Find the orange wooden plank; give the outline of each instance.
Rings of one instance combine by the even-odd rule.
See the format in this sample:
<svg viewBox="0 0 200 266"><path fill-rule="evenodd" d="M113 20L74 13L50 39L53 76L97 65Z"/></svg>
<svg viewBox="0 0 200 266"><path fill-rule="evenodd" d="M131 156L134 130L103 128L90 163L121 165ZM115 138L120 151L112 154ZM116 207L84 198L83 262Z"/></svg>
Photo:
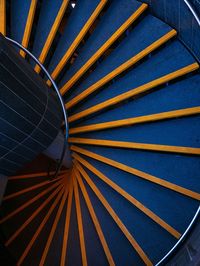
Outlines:
<svg viewBox="0 0 200 266"><path fill-rule="evenodd" d="M79 144L83 144L99 146L111 147L120 148L135 149L144 150L157 151L161 152L180 153L185 154L200 155L200 148L187 147L179 146L164 145L154 144L140 143L132 142L116 141L101 139L97 139L79 138L74 138L72 137L67 139L69 143Z"/></svg>
<svg viewBox="0 0 200 266"><path fill-rule="evenodd" d="M28 47L28 45L32 29L32 27L34 19L37 3L37 0L32 0L30 6L28 15L26 24L23 37L22 41L22 45L26 48ZM27 56L26 55L26 53L22 50L20 50L20 55L23 57Z"/></svg>
<svg viewBox="0 0 200 266"><path fill-rule="evenodd" d="M0 224L4 223L5 222L14 216L18 213L19 213L25 209L27 207L39 199L43 196L45 195L53 189L55 188L63 182L62 180L54 184L48 188L47 188L43 191L19 207L12 212L10 213L0 220Z"/></svg>
<svg viewBox="0 0 200 266"><path fill-rule="evenodd" d="M40 266L44 265L45 263L46 258L49 251L49 249L53 239L57 226L60 219L61 214L63 210L64 206L66 202L69 190L69 188L66 183L65 191L62 198L60 205L58 210L53 224L47 241L45 247L44 251L43 251L41 259L39 265Z"/></svg>
<svg viewBox="0 0 200 266"><path fill-rule="evenodd" d="M3 33L1 34L6 35L6 0L0 0L0 33Z"/></svg>
<svg viewBox="0 0 200 266"><path fill-rule="evenodd" d="M155 50L177 34L175 30L171 30L159 39L154 42L139 53L134 56L122 64L112 71L102 78L80 93L68 102L67 101L66 107L68 110L73 107L93 93L117 76L124 72L150 53Z"/></svg>
<svg viewBox="0 0 200 266"><path fill-rule="evenodd" d="M72 145L71 150L87 156L109 165L116 168L134 175L139 177L150 182L157 184L174 191L197 200L200 200L200 194L198 193L182 187L170 182L166 181L162 179L144 172L137 169L108 158L89 151L85 149L80 148L76 146Z"/></svg>
<svg viewBox="0 0 200 266"><path fill-rule="evenodd" d="M62 189L63 185L61 185L44 201L32 214L16 231L6 242L5 245L6 247L12 243L17 237L31 222L40 212L54 197L58 192Z"/></svg>
<svg viewBox="0 0 200 266"><path fill-rule="evenodd" d="M79 133L96 131L101 130L105 130L105 129L121 127L126 126L136 125L136 124L160 121L168 119L174 119L176 118L190 116L200 114L200 108L198 105L197 107L193 107L189 108L176 110L165 112L153 114L142 116L113 121L106 122L84 126L72 128L69 130L69 134L75 134Z"/></svg>
<svg viewBox="0 0 200 266"><path fill-rule="evenodd" d="M65 266L66 264L66 257L67 247L69 231L70 219L72 203L73 195L73 188L72 179L70 180L69 189L69 193L67 207L66 213L65 224L63 236L63 241L61 257L60 266Z"/></svg>
<svg viewBox="0 0 200 266"><path fill-rule="evenodd" d="M134 238L130 233L119 217L112 208L100 191L84 170L76 160L74 163L90 187L103 205L115 222L121 230L132 246L144 262L147 265L153 265L151 261Z"/></svg>
<svg viewBox="0 0 200 266"><path fill-rule="evenodd" d="M51 184L49 183L60 181L58 180L63 179L62 175L61 177L55 178L57 179L45 181L35 185L29 187L25 189L21 190L17 192L11 193L13 194L8 195L3 198L4 201L9 200L13 198L21 195L28 192L39 188L46 185Z"/></svg>
<svg viewBox="0 0 200 266"><path fill-rule="evenodd" d="M63 0L60 8L53 24L48 36L40 54L38 60L43 64L47 56L57 32L60 24L65 13L69 0ZM41 68L40 70L39 64L35 66L35 71L38 73L40 73Z"/></svg>
<svg viewBox="0 0 200 266"><path fill-rule="evenodd" d="M91 171L114 190L118 192L118 193L146 215L155 222L170 233L172 235L176 238L179 239L181 235L180 233L162 219L157 215L145 206L135 198L129 194L115 183L89 163L89 162L85 160L80 156L76 154L74 154L73 157L79 162L86 167Z"/></svg>
<svg viewBox="0 0 200 266"><path fill-rule="evenodd" d="M53 202L51 206L41 223L33 236L25 249L23 253L19 259L17 263L18 266L22 265L27 255L31 249L33 245L37 239L44 227L51 215L54 210L58 204L63 194L63 189L60 191L59 191L58 195L54 201Z"/></svg>
<svg viewBox="0 0 200 266"><path fill-rule="evenodd" d="M55 68L52 73L51 76L53 79L56 79L64 67L75 51L78 46L81 42L88 31L104 7L107 2L107 0L101 0L100 2L90 17L81 30L71 45ZM50 80L48 80L47 83L48 86L52 85L51 84Z"/></svg>
<svg viewBox="0 0 200 266"><path fill-rule="evenodd" d="M93 54L91 58L82 66L66 84L62 87L60 91L63 96L79 79L80 79L83 74L87 71L110 46L118 39L133 22L146 10L147 6L146 4L142 4L130 17L126 20L110 38L99 48L95 54Z"/></svg>
<svg viewBox="0 0 200 266"><path fill-rule="evenodd" d="M40 172L38 173L33 173L21 175L12 176L8 177L9 182L11 180L24 179L36 177L48 177L48 173L46 172ZM64 174L69 172L66 170L61 170L59 174L59 176ZM49 175L53 175L55 172L56 171L53 171L49 172Z"/></svg>
<svg viewBox="0 0 200 266"><path fill-rule="evenodd" d="M78 226L79 235L80 245L81 250L82 264L83 266L87 266L87 259L85 243L84 231L83 227L82 216L80 202L78 187L76 178L73 171L72 176L74 191L75 200L76 210Z"/></svg>
<svg viewBox="0 0 200 266"><path fill-rule="evenodd" d="M89 211L91 217L97 232L99 239L101 243L106 256L109 264L110 266L114 266L115 264L112 256L108 246L102 230L98 219L96 215L92 204L86 189L84 184L82 180L79 172L75 168L75 174L77 178L78 183L80 187L84 198Z"/></svg>
<svg viewBox="0 0 200 266"><path fill-rule="evenodd" d="M194 63L192 64L175 71L156 79L140 86L132 89L126 92L102 102L82 111L70 116L68 119L69 122L73 122L78 120L79 119L87 116L91 114L93 114L102 110L110 107L117 104L130 98L136 97L136 96L146 92L163 84L193 71L197 70L199 67L198 63ZM70 102L66 104L66 108L67 108L71 106ZM75 98L72 100L75 101Z"/></svg>

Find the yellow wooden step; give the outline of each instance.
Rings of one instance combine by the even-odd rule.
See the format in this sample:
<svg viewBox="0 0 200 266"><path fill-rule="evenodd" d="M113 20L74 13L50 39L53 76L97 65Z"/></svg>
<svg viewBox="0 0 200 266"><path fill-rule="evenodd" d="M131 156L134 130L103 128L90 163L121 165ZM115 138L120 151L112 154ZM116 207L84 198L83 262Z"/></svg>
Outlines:
<svg viewBox="0 0 200 266"><path fill-rule="evenodd" d="M65 13L69 0L63 0L62 4L57 15L50 31L45 43L43 47L40 55L38 59L39 59L40 63L42 63L43 64L50 49L53 41L54 39L60 24L63 17ZM39 73L41 69L40 69L39 65L37 65L35 66L35 70L38 74Z"/></svg>
<svg viewBox="0 0 200 266"><path fill-rule="evenodd" d="M6 33L6 0L0 0L0 33L2 33L5 37Z"/></svg>
<svg viewBox="0 0 200 266"><path fill-rule="evenodd" d="M97 18L107 2L107 0L102 0L96 8L83 27L73 42L69 48L65 53L53 71L52 70L51 76L54 80L56 79L64 67L75 51L78 46L81 42L88 31L96 19ZM51 82L49 79L47 82L47 85L51 86Z"/></svg>
<svg viewBox="0 0 200 266"><path fill-rule="evenodd" d="M28 15L26 23L23 37L22 42L22 47L23 45L26 49L28 46L30 37L32 29L35 13L37 4L37 0L32 0L30 6ZM27 56L26 55L26 53L22 50L20 50L20 55L23 57Z"/></svg>
<svg viewBox="0 0 200 266"><path fill-rule="evenodd" d="M200 148L187 147L179 146L164 145L154 144L141 143L131 142L117 141L102 139L96 139L80 138L76 138L70 137L68 140L69 143L78 144L82 144L98 146L110 147L119 148L133 149L146 150L162 152L176 153L196 155L200 155Z"/></svg>
<svg viewBox="0 0 200 266"><path fill-rule="evenodd" d="M145 92L174 79L184 75L193 71L197 70L199 67L198 63L194 63L192 64L187 66L161 77L142 85L138 87L121 94L105 101L89 108L73 115L68 118L69 123L77 120L81 118L82 118L111 106L140 94ZM66 107L70 106L67 102Z"/></svg>
<svg viewBox="0 0 200 266"><path fill-rule="evenodd" d="M142 4L121 26L109 39L105 42L89 60L77 71L74 75L60 90L61 94L64 95L81 77L98 59L125 31L142 13L146 10L147 6L146 4Z"/></svg>
<svg viewBox="0 0 200 266"><path fill-rule="evenodd" d="M151 122L159 121L167 119L171 119L180 117L189 116L200 114L200 107L198 106L199 107L195 107L189 108L176 110L165 112L148 115L131 118L129 118L121 120L112 121L84 126L69 129L69 134L75 134L79 133L95 131L109 129L109 128L113 128L125 126L135 125L135 124Z"/></svg>
<svg viewBox="0 0 200 266"><path fill-rule="evenodd" d="M140 170L137 169L124 164L100 155L82 148L72 145L71 150L77 153L82 154L86 156L99 161L116 168L121 170L139 177L143 179L156 184L164 187L171 190L184 195L185 196L190 197L196 200L200 200L200 194L194 191L187 189L165 180L149 174Z"/></svg>
<svg viewBox="0 0 200 266"><path fill-rule="evenodd" d="M93 93L117 76L119 75L135 64L150 53L155 50L166 42L177 34L175 30L172 30L166 34L156 41L154 42L139 53L128 60L118 67L108 74L92 85L86 89L81 93L75 97L66 104L66 108L69 109L73 107Z"/></svg>

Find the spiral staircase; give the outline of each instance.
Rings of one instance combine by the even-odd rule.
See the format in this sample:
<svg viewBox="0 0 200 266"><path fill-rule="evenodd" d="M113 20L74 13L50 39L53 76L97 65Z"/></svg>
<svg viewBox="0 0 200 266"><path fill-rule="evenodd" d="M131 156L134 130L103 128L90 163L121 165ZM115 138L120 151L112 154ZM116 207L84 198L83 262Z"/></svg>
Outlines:
<svg viewBox="0 0 200 266"><path fill-rule="evenodd" d="M200 166L200 77L199 72L200 52L200 29L193 20L193 28L196 32L192 47L183 41L186 35L191 40L188 28L182 33L160 15L163 11L158 8L153 10L151 1L121 0L79 0L75 1L61 0L52 1L48 0L0 0L0 32L23 45L44 65L57 84L63 97L68 115L69 136L68 140L71 157L71 167L62 169L56 178L50 178L46 171L42 172L11 175L2 160L5 147L0 143L1 156L0 161L0 171L8 176L8 181L1 207L0 217L1 237L4 243L2 247L7 257L1 266L20 265L73 265L96 265L156 265L177 243L188 227L198 209L200 197L200 184L199 180ZM20 57L28 62L49 90L53 90L51 81L43 75L41 68L30 59L25 52L16 50ZM173 11L173 1L168 1ZM169 13L176 18L176 12ZM189 25L189 20L182 22ZM186 5L185 9L191 15ZM3 136L3 126L0 135Z"/></svg>

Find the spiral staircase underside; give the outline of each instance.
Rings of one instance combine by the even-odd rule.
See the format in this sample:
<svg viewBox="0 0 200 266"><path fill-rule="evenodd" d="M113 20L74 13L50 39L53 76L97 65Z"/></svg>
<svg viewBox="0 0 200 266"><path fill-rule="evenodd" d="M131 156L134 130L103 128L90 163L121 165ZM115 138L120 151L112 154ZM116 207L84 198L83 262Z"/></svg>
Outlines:
<svg viewBox="0 0 200 266"><path fill-rule="evenodd" d="M69 124L69 139L72 161L71 169L62 170L56 179L50 179L46 173L34 173L9 177L6 192L3 199L0 223L6 247L18 265L153 265L159 262L176 243L189 225L199 205L200 195L199 173L200 169L200 125L199 121L200 107L200 79L198 62L177 37L178 32L167 24L149 13L147 4L133 0L80 0L73 3L76 7L72 8L70 1L30 0L0 1L1 26L0 31L25 46L45 65L52 77L57 83L66 105ZM51 82L43 77L40 68L30 61L35 71L43 78L47 85L51 87ZM24 51L18 51L25 60L29 60ZM1 128L0 135L10 141ZM5 165L1 163L0 168L4 169ZM15 163L10 160L7 165Z"/></svg>

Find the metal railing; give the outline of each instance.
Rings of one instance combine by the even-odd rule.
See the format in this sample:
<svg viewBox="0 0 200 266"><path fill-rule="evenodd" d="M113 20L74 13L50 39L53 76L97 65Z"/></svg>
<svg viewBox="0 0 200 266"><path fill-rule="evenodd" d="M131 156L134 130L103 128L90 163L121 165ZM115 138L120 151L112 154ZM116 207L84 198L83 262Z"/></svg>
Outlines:
<svg viewBox="0 0 200 266"><path fill-rule="evenodd" d="M177 242L167 254L154 266L157 266L164 265L164 264L177 250L181 246L188 235L191 231L194 226L194 225L196 221L200 215L200 204L192 220L187 228L183 234ZM200 26L200 17L199 19L198 15L194 9L191 4L188 0L184 0L185 3L188 7L192 13L199 26Z"/></svg>
<svg viewBox="0 0 200 266"><path fill-rule="evenodd" d="M36 64L40 66L40 67L47 76L48 78L51 82L54 89L55 90L60 102L62 109L64 120L65 130L63 147L60 159L59 159L58 163L54 176L54 178L57 177L62 166L63 161L67 145L67 141L69 133L68 132L68 125L67 114L64 102L57 86L55 82L52 78L51 76L46 69L32 53L26 49L26 48L16 41L8 37L5 37L8 41L16 46L22 50L27 54L34 60Z"/></svg>
<svg viewBox="0 0 200 266"><path fill-rule="evenodd" d="M192 13L199 26L200 26L200 17L199 19L198 15L194 9L191 4L188 0L184 0L185 3L188 7Z"/></svg>
<svg viewBox="0 0 200 266"><path fill-rule="evenodd" d="M162 263L165 263L168 259L169 257L173 255L174 251L175 253L176 251L184 241L186 237L191 231L196 221L200 214L200 206L199 206L192 220L187 228L183 234L177 242L167 254L154 266L165 265Z"/></svg>

